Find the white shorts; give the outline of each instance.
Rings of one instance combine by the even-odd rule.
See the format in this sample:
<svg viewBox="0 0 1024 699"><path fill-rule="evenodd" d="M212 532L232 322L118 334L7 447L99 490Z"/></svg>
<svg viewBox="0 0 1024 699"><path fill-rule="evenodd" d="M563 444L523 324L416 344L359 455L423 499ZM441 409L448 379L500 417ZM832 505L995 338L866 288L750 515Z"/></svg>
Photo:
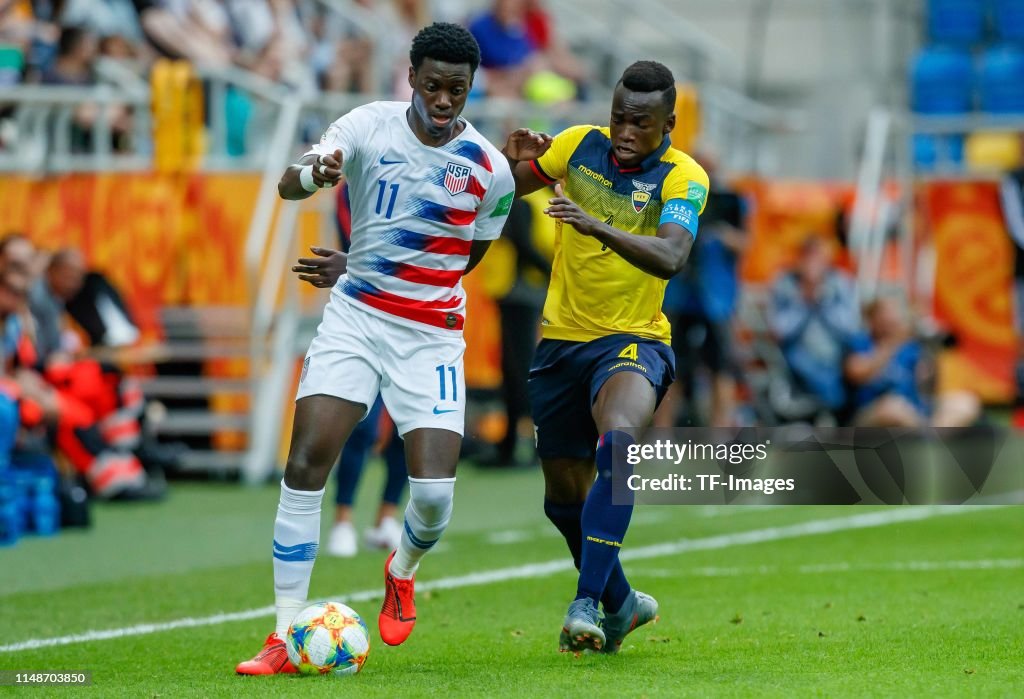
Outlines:
<svg viewBox="0 0 1024 699"><path fill-rule="evenodd" d="M461 335L448 336L395 323L366 311L332 294L325 308L323 319L306 355L295 400L314 395L329 395L372 407L379 392L401 436L416 428L438 428L464 434L465 408L465 380L463 366L465 343Z"/></svg>

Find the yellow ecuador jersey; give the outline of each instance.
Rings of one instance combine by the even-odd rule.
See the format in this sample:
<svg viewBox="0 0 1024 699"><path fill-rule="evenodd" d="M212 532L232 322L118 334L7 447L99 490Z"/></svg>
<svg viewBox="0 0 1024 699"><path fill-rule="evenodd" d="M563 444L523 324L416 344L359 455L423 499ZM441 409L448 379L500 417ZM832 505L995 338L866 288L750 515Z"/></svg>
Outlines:
<svg viewBox="0 0 1024 699"><path fill-rule="evenodd" d="M557 135L548 151L530 164L537 176L547 183L562 179L565 195L592 216L616 228L635 235L654 236L660 224L667 221L681 225L696 237L698 216L704 209L710 184L706 172L689 156L673 148L666 136L660 147L635 168L620 168L612 150L608 127L574 126ZM543 314L542 335L545 339L588 341L614 334L628 334L670 342L670 324L661 310L667 281L640 270L595 239L559 222L555 243L552 273Z"/></svg>

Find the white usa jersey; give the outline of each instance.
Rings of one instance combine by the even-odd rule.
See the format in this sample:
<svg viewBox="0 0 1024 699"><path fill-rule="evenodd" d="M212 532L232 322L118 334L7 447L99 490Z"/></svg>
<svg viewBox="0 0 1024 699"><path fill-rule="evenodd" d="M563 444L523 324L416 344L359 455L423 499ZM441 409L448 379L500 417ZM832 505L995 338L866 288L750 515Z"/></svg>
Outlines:
<svg viewBox="0 0 1024 699"><path fill-rule="evenodd" d="M474 240L493 240L500 236L514 197L514 181L505 157L467 122L461 134L441 147L429 147L418 140L407 121L408 102L376 102L357 108L334 122L309 154L330 154L339 149L343 155L343 172L349 188L352 233L347 270L331 293L368 311L403 324L442 333L461 333L465 318L465 297L461 282Z"/></svg>

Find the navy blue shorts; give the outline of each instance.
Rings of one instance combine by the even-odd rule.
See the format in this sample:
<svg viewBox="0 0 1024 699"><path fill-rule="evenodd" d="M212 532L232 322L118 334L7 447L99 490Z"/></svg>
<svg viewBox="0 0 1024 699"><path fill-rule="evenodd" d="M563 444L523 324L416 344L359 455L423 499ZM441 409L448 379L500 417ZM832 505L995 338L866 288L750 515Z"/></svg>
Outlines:
<svg viewBox="0 0 1024 699"><path fill-rule="evenodd" d="M592 415L592 406L600 389L611 376L624 370L639 373L649 380L656 391L659 404L675 377L675 357L671 347L663 342L620 333L588 342L577 342L545 339L541 341L536 351L529 377L529 393L532 417L537 431L537 451L540 458L593 458L599 434Z"/></svg>

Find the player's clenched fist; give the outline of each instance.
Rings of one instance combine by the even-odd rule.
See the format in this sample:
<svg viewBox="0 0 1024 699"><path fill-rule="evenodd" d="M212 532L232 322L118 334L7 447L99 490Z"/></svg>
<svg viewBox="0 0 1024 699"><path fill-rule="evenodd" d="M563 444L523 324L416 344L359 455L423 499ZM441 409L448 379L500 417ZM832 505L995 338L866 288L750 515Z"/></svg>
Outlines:
<svg viewBox="0 0 1024 699"><path fill-rule="evenodd" d="M314 164L312 174L314 183L321 188L330 188L336 185L340 180L342 176L342 169L343 157L340 149L336 149L333 154L322 155L318 156Z"/></svg>
<svg viewBox="0 0 1024 699"><path fill-rule="evenodd" d="M333 153L307 154L296 164L289 166L278 185L278 192L282 198L292 200L304 199L321 189L334 187L342 178L343 155L341 149L335 149Z"/></svg>

